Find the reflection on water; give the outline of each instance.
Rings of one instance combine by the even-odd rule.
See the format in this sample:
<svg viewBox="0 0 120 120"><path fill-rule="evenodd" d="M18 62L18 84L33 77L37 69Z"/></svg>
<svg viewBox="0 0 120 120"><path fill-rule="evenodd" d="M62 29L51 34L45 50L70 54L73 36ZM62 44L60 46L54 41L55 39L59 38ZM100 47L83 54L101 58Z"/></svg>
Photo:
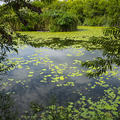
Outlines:
<svg viewBox="0 0 120 120"><path fill-rule="evenodd" d="M102 59L107 59L107 56L103 56L104 48L99 45L94 45L90 43L82 41L66 40L60 40L60 38L50 38L46 41L40 41L36 40L35 42L29 42L25 39L26 44L22 44L18 49L18 55L14 52L8 53L8 57L9 61L4 64L9 64L15 61L16 67L12 68L8 71L6 75L1 75L2 80L1 82L4 86L2 87L6 89L7 93L10 92L15 93L16 97L16 105L18 105L20 110L20 115L29 108L28 103L37 100L44 105L50 100L52 95L54 94L59 104L65 106L66 101L70 101L75 102L81 97L78 93L79 92L87 98L91 97L94 102L104 95L104 91L108 87L102 87L97 83L95 84L96 80L100 78L103 80L105 80L107 85L119 86L120 82L119 81L119 67L114 66L115 69L110 73L104 74L96 79L93 77L89 79L89 78L84 75L89 72L88 69L90 67L93 65L93 71L95 66L93 62L95 58L99 57ZM83 67L81 66L82 61L86 61L86 64L91 63L90 65ZM97 64L96 65L97 67L101 67ZM117 75L114 73L118 71ZM102 71L103 73L106 71ZM109 81L107 81L108 77ZM87 66L88 68L85 68ZM114 79L114 84L113 82Z"/></svg>
<svg viewBox="0 0 120 120"><path fill-rule="evenodd" d="M7 86L4 88L8 91L15 92L16 95L19 94L19 96L17 96L17 103L23 111L22 112L26 109L28 109L28 103L38 99L41 103L45 105L51 98L52 95L54 94L59 102L60 105L65 105L66 101L75 101L81 97L77 94L77 90L81 85L81 84L91 82L92 79L89 79L83 75L79 76L75 76L71 77L71 73L77 73L77 71L82 74L81 67L73 64L74 60L78 59L82 60L86 60L85 55L79 56L75 56L77 55L73 53L72 54L70 49L62 50L57 50L57 51L50 49L46 48L40 49L42 48L37 48L35 49L31 47L27 46L23 50L19 48L19 55L15 54L14 55L14 59L13 58L13 54L8 54L9 58L15 61L17 60L19 64L16 66L19 68L14 68L16 69L10 71L7 75L3 77L3 82L6 83L8 82ZM57 76L60 77L59 71L57 72L56 72L58 65L60 69L61 67L62 75L66 76L68 77L63 80L58 80L58 81L51 83L52 79L50 78L56 78ZM72 82L71 83L76 86L69 85L64 85L68 83L68 82ZM92 58L89 53L88 59L92 59ZM42 83L41 80L43 80L46 78L47 80ZM80 84L80 86L78 87L74 84ZM71 54L73 56L67 56L67 54ZM33 75L32 77L28 77L28 75ZM48 75L52 75L49 77L44 77ZM84 51L84 49L77 49L79 50ZM41 71L45 72L43 74L39 74L43 72ZM55 71L50 70L55 69ZM30 72L34 72L35 73L30 73ZM75 51L73 52L77 52L77 50ZM72 67L76 67L75 69ZM51 73L51 72L55 72L55 73ZM22 59L17 59L20 58ZM49 68L52 67L51 69Z"/></svg>

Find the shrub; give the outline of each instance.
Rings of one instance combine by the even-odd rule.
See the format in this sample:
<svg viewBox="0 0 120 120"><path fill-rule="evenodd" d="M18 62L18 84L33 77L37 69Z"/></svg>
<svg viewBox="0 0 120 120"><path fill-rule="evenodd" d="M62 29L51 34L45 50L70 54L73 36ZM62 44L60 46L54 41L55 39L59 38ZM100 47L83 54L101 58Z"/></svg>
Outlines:
<svg viewBox="0 0 120 120"><path fill-rule="evenodd" d="M79 20L78 20L77 16L67 12L59 11L51 11L49 14L51 20L50 21L50 26L49 24L50 28L49 26L50 31L55 31L53 32L58 31L75 31L77 29L77 25Z"/></svg>

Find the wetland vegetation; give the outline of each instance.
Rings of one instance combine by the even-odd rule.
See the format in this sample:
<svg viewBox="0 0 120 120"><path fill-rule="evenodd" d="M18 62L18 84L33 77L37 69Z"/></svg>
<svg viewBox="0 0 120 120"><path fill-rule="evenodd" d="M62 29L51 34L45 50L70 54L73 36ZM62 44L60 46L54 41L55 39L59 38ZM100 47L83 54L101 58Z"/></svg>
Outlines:
<svg viewBox="0 0 120 120"><path fill-rule="evenodd" d="M111 120L120 118L120 45L120 35L119 20L120 2L116 0L84 0L86 1L78 0L61 1L54 0L44 1L46 0L32 2L21 0L19 1L6 1L9 3L0 6L0 14L1 18L0 25L0 119L3 120L69 120L67 119L76 120L87 119L94 120ZM49 31L51 32L37 32L40 31ZM87 25L85 26L77 26L79 25Z"/></svg>

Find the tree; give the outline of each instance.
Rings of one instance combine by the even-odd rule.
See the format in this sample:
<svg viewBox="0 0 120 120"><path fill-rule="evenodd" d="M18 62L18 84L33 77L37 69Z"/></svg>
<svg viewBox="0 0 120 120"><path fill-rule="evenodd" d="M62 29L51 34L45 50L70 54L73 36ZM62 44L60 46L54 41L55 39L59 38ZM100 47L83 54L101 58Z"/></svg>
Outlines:
<svg viewBox="0 0 120 120"><path fill-rule="evenodd" d="M40 0L45 3L50 4L55 1L58 1L56 0Z"/></svg>
<svg viewBox="0 0 120 120"><path fill-rule="evenodd" d="M1 18L4 14L5 16L4 12L9 9L14 9L12 10L16 13L20 20L24 25L26 27L28 23L28 21L23 18L20 14L19 9L23 7L28 7L26 8L31 9L31 11L37 12L39 14L43 13L42 12L40 7L38 7L38 8L33 5L30 5L32 4L28 1L27 3L25 0L14 0L16 1L10 0L12 1L8 0L3 0L1 1L8 3L2 6L0 6L0 11L1 9L0 16ZM6 32L6 31L3 24L5 22L1 23L0 24L0 32L2 35L2 39L4 39L4 38L8 40L8 42L11 42L12 40L12 36ZM2 24L2 28L1 26Z"/></svg>
<svg viewBox="0 0 120 120"><path fill-rule="evenodd" d="M107 9L108 15L109 16L113 19L112 20L110 24L110 26L120 27L120 1L118 0L108 0L108 5Z"/></svg>
<svg viewBox="0 0 120 120"><path fill-rule="evenodd" d="M105 0L87 0L83 2L84 4L84 10L83 11L86 16L87 17L92 18L96 16L103 16L106 12L107 1Z"/></svg>
<svg viewBox="0 0 120 120"><path fill-rule="evenodd" d="M115 64L118 66L120 66L120 41L119 43L120 39L120 28L108 28L103 31L104 35L108 37L94 37L94 36L89 39L89 43L91 43L93 44L89 47L89 49L93 48L91 46L93 45L97 45L101 46L101 48L103 52L103 57L104 57L106 58L98 57L94 59L96 60L90 61L82 62L82 66L88 68L92 67L92 72L91 70L88 74L87 72L86 74L89 78L96 77L103 74L104 72L105 74L107 70L112 70L112 65Z"/></svg>

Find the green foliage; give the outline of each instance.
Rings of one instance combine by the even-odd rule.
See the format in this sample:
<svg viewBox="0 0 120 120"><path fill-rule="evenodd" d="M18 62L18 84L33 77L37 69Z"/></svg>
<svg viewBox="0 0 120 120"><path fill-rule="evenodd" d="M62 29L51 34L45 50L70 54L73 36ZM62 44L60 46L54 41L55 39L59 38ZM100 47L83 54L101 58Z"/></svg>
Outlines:
<svg viewBox="0 0 120 120"><path fill-rule="evenodd" d="M66 2L64 1L56 1L54 2L50 5L47 6L48 10L52 11L59 10L63 11L67 11L67 9Z"/></svg>
<svg viewBox="0 0 120 120"><path fill-rule="evenodd" d="M39 17L37 14L35 15L32 13L28 13L28 15L25 15L28 21L29 21L28 25L31 27L28 27L32 30L36 30L51 31L72 31L77 29L78 19L75 15L65 12L61 11L48 11L50 12L46 11L48 12L43 12ZM28 29L24 27L25 26L21 24L22 26L20 27L24 30L28 30ZM34 21L34 22L32 21L33 19Z"/></svg>
<svg viewBox="0 0 120 120"><path fill-rule="evenodd" d="M40 17L39 15L37 20L36 18L37 21L34 27L34 30L45 31L49 31L49 26L50 20L49 13L47 12L42 12L44 13L40 14Z"/></svg>
<svg viewBox="0 0 120 120"><path fill-rule="evenodd" d="M106 5L107 7L106 2L108 1L104 0L88 0L84 1L83 5L84 3L84 8L83 13L87 16L85 17L94 18L96 16L103 16L106 12Z"/></svg>
<svg viewBox="0 0 120 120"><path fill-rule="evenodd" d="M103 29L103 32L105 36L112 36L113 38L117 40L117 43L120 38L120 28L114 27L110 27L112 28Z"/></svg>
<svg viewBox="0 0 120 120"><path fill-rule="evenodd" d="M84 25L96 26L99 25L107 25L109 24L109 20L112 21L107 17L107 19L103 16L107 16L111 14L116 15L116 17L113 18L118 18L119 14L118 14L119 9L118 8L120 7L116 7L112 13L109 13L110 8L111 10L114 8L110 7L112 4L112 3L117 6L118 6L116 2L109 3L109 1L103 0L88 0L84 1L80 0L76 0L72 1L73 0L68 0L67 2L65 1L56 1L52 3L52 4L45 7L44 9L44 11L46 7L47 10L52 10L50 11L56 10L60 10L69 12L77 15L77 16L82 23L84 22L83 26ZM88 19L90 20L87 20Z"/></svg>
<svg viewBox="0 0 120 120"><path fill-rule="evenodd" d="M90 18L86 17L83 23L84 26L109 26L110 25L110 21L113 20L109 17L104 15L105 16L100 17L102 16L97 16L93 18Z"/></svg>
<svg viewBox="0 0 120 120"><path fill-rule="evenodd" d="M103 32L106 37L99 37L99 38L94 36L89 39L89 43L92 43L93 45L100 44L98 45L102 46L103 52L103 56L107 58L103 58L99 57L94 59L96 60L90 61L82 62L82 67L91 68L93 69L91 70L87 72L86 71L86 76L88 76L90 78L99 76L103 74L104 72L105 74L107 70L112 70L112 64L117 64L115 65L120 66L120 62L119 64L120 58L119 59L120 51L120 42L119 44L120 36L120 29L118 28L106 28L108 29L104 29Z"/></svg>
<svg viewBox="0 0 120 120"><path fill-rule="evenodd" d="M6 61L8 61L7 56L7 52L13 51L17 53L18 53L18 50L13 46L18 44L16 42L10 43L8 43L8 39L6 38L7 39L2 39L1 34L0 35L0 52L1 50L0 55L0 75L4 74L11 68L15 66L15 63L13 62L7 65L3 62ZM1 28L2 30L2 27Z"/></svg>
<svg viewBox="0 0 120 120"><path fill-rule="evenodd" d="M21 24L21 30L30 31L31 30L35 30L35 25L37 24L39 17L39 15L37 13L29 11L28 9L21 9L20 12L21 16L26 20L28 21L28 24L25 28L23 24Z"/></svg>
<svg viewBox="0 0 120 120"><path fill-rule="evenodd" d="M110 26L120 27L120 1L118 0L108 0L106 3L107 7L106 8L107 17L108 15L111 19L110 24Z"/></svg>
<svg viewBox="0 0 120 120"><path fill-rule="evenodd" d="M85 18L85 20L83 24L83 25L88 26L97 26L99 21L99 17L94 17L96 18Z"/></svg>
<svg viewBox="0 0 120 120"><path fill-rule="evenodd" d="M38 8L39 6L42 10L43 7L45 7L45 3L41 1L32 1L34 2L30 3Z"/></svg>
<svg viewBox="0 0 120 120"><path fill-rule="evenodd" d="M14 99L12 96L12 94L6 94L4 90L3 89L0 93L0 113L1 111L0 118L2 120L13 120L11 119L17 120L18 118L18 109L19 108L15 107L14 102L15 104Z"/></svg>
<svg viewBox="0 0 120 120"><path fill-rule="evenodd" d="M8 25L10 25L10 27L14 30L20 30L20 24L19 26L20 22L20 21L18 17L16 16L18 15L14 15L12 16L8 16L10 17L6 20L10 20L8 21Z"/></svg>
<svg viewBox="0 0 120 120"><path fill-rule="evenodd" d="M53 4L51 3L57 0L41 0L41 2L44 2L46 4Z"/></svg>
<svg viewBox="0 0 120 120"><path fill-rule="evenodd" d="M85 96L81 96L80 100L74 103L72 102L68 102L66 103L66 107L60 106L58 106L56 100L53 96L49 103L50 104L46 107L43 107L43 105L41 110L41 105L38 104L38 102L33 102L31 103L32 106L30 107L34 107L34 112L35 113L28 115L29 111L25 111L25 115L24 116L23 114L21 118L23 118L27 120L30 118L31 118L31 120L39 119L44 120L63 120L74 119L72 120L87 119L97 120L99 119L106 120L110 120L114 119L119 118L119 113L117 110L116 112L117 108L116 102L117 103L119 98L116 99L114 103L112 100L105 101L108 99L106 98L115 98L115 94L113 89L109 89L105 90L105 97L101 99L97 102L92 102L91 98L87 99L86 98ZM89 104L89 108L85 108L85 106L88 104ZM37 105L38 106L33 106L35 105ZM32 103L33 103L35 104L33 105ZM87 100L87 104L86 103ZM104 113L103 111L104 109ZM77 107L78 106L80 107Z"/></svg>
<svg viewBox="0 0 120 120"><path fill-rule="evenodd" d="M109 26L110 24L111 18L107 16L103 15L105 16L100 17L98 23L99 26Z"/></svg>
<svg viewBox="0 0 120 120"><path fill-rule="evenodd" d="M76 0L74 1L70 0L66 2L64 1L56 1L51 4L52 5L47 6L48 10L54 11L55 10L59 10L72 13L77 15L77 16L82 23L84 21L83 8L83 2L80 0Z"/></svg>
<svg viewBox="0 0 120 120"><path fill-rule="evenodd" d="M54 31L52 32L57 31L75 31L77 28L78 20L77 16L74 15L66 12L60 11L52 11L49 13L50 19L51 17L50 26L50 31Z"/></svg>
<svg viewBox="0 0 120 120"><path fill-rule="evenodd" d="M67 14L65 15L64 15L58 20L57 24L61 26L66 26L67 27L68 26L73 22L72 17Z"/></svg>
<svg viewBox="0 0 120 120"><path fill-rule="evenodd" d="M112 0L111 1L101 0L88 0L84 1L80 0L73 0L75 1L69 0L66 3L66 1L51 0L49 1L34 1L30 3L38 8L39 7L40 7L44 13L45 16L41 15L39 15L36 13L32 12L29 10L24 8L19 11L22 17L26 20L28 20L28 24L27 27L25 27L21 24L20 26L20 22L19 19L13 12L11 16L10 14L4 16L7 21L7 24L9 21L9 25L15 30L27 30L25 31L32 30L41 30L60 31L65 31L67 30L62 30L66 28L65 26L63 27L65 28L61 28L61 24L62 25L67 25L67 20L70 27L66 29L69 29L70 32L72 27L73 26L73 30L75 29L75 25L71 25L70 24L72 23L69 21L73 21L67 14L63 16L62 17L56 25L51 22L49 25L48 21L49 23L52 18L51 17L49 21L44 19L48 19L48 15L50 11L55 11L59 10L62 11L71 13L77 16L79 20L78 24L80 25L93 26L107 26L111 25L115 26L119 26L119 12L120 10L119 5L120 3L116 1ZM75 21L77 20L73 20ZM57 27L58 25L58 29ZM8 18L10 19L7 19Z"/></svg>
<svg viewBox="0 0 120 120"><path fill-rule="evenodd" d="M80 0L70 0L66 1L50 0L45 0L41 1L34 1L30 3L38 8L39 6L42 10L43 11L52 11L59 10L72 13L76 15L80 21L79 24L80 25L84 24L82 25L99 26L97 25L102 26L108 25L115 26L119 26L120 21L119 16L120 12L120 3L119 1L111 0L105 1L107 0L84 0L86 1ZM35 23L32 21L36 18L35 17L32 12L32 14L31 18L31 20L29 16L29 24L27 28L25 28L21 26L21 28L18 27L20 27L19 22L17 23L15 22L19 20L18 19L17 16L12 16L12 18L10 22L11 26L15 29L15 28L19 29L28 30L35 30L38 24L35 19ZM55 29L52 31L55 31L56 28L57 32L60 28L58 28L57 30L56 25L51 24L50 27L50 28ZM13 24L12 20L13 21L18 25ZM32 16L33 16L34 16L33 19ZM40 17L39 20L41 20ZM44 25L43 25L44 27L46 26ZM28 17L27 14L26 16ZM14 20L17 19L16 21ZM63 24L63 19L62 22ZM22 15L23 17L23 14ZM38 17L37 18L38 20ZM27 21L27 18L26 19Z"/></svg>
<svg viewBox="0 0 120 120"><path fill-rule="evenodd" d="M10 16L12 15L10 15L6 16L6 20L7 19L9 24L13 29L14 30L18 30L29 31L33 30L50 31L75 31L77 29L77 25L79 20L78 20L77 16L70 13L65 12L61 11L46 11L44 12L40 15L39 15L36 13L24 8L25 9L20 9L19 12L22 18L28 21L28 25L25 27L23 23L20 23L19 18L15 15ZM17 24L14 24L15 23Z"/></svg>
<svg viewBox="0 0 120 120"><path fill-rule="evenodd" d="M40 16L36 13L35 12L31 12L30 10L23 8L25 9L20 9L20 11L19 12L22 17L23 18L28 21L28 25L25 27L23 23L21 23L21 22L18 17L18 16L14 14L10 15L6 18L8 23L11 27L12 29L16 31L17 30L31 31L32 30L38 30L38 26L37 25L39 21Z"/></svg>

